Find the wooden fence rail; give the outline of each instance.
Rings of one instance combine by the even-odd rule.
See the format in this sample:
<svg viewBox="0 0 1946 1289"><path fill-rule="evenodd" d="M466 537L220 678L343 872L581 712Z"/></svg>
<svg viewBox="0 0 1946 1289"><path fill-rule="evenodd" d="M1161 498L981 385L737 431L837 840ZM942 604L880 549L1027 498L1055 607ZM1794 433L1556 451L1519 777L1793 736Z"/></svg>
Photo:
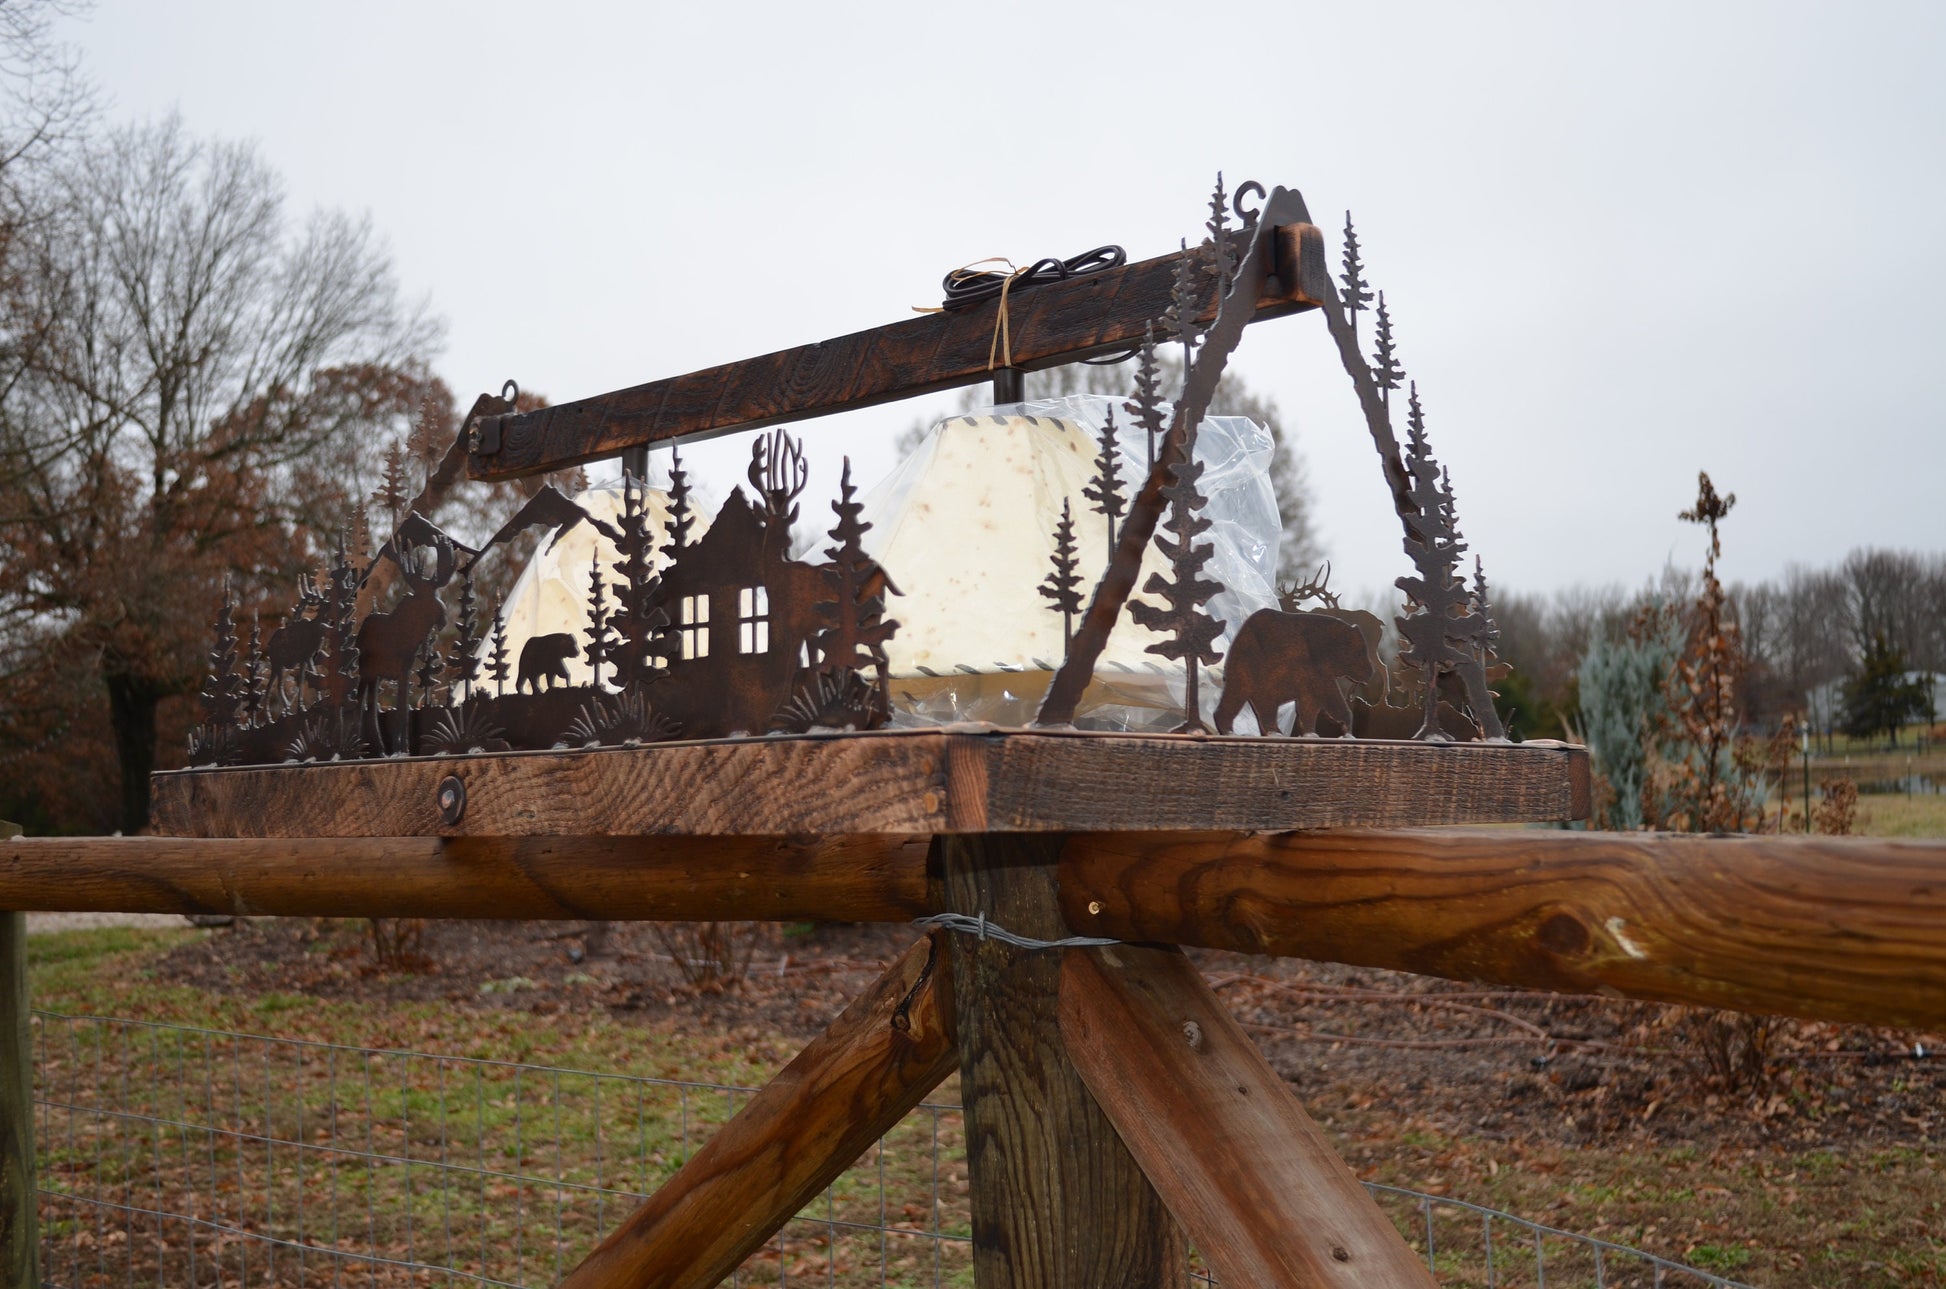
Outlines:
<svg viewBox="0 0 1946 1289"><path fill-rule="evenodd" d="M1059 855L1059 894L1069 927L1084 934L1313 958L1505 985L1585 992L1830 1020L1923 1026L1946 1024L1946 843L1799 837L1710 838L1641 834L1466 829L1211 835L1103 833L1070 835ZM284 840L151 838L0 839L0 908L19 910L501 918L903 921L941 910L944 898L928 876L926 839L909 836L847 836L829 839L664 837L394 838Z"/></svg>

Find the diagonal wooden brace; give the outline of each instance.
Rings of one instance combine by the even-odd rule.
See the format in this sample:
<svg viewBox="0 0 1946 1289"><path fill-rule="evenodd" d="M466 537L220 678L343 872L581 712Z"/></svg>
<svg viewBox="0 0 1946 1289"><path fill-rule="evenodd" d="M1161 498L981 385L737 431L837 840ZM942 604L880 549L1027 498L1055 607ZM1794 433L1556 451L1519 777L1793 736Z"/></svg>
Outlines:
<svg viewBox="0 0 1946 1289"><path fill-rule="evenodd" d="M1094 1098L1225 1289L1436 1289L1428 1271L1179 949L1118 945L1065 951L1059 999L1060 1026L1071 1060Z"/></svg>
<svg viewBox="0 0 1946 1289"><path fill-rule="evenodd" d="M711 1289L765 1242L919 1103L957 1064L948 960L941 932L918 941L725 1125L670 1179L563 1280L561 1289Z"/></svg>

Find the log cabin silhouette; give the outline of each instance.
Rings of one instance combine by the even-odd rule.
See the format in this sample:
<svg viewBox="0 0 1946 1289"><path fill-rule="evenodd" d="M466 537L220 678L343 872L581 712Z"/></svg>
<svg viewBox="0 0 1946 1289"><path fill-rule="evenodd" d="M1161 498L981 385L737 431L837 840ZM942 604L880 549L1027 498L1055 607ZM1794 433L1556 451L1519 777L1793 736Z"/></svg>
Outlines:
<svg viewBox="0 0 1946 1289"><path fill-rule="evenodd" d="M775 436L768 451L759 450L749 472L760 498L754 502L734 489L700 540L674 549L661 573L661 602L670 620L665 647L668 676L650 691L657 710L677 721L686 736L767 732L780 707L795 693L812 662L812 643L820 627L816 605L833 597L824 567L789 558L791 524L798 514L793 502L804 485L802 456L786 438Z"/></svg>

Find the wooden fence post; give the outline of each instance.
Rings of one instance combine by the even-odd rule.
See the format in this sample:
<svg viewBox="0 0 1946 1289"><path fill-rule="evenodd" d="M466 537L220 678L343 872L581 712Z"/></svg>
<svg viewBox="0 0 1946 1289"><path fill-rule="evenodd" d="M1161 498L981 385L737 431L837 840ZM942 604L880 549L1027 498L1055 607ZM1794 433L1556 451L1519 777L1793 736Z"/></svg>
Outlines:
<svg viewBox="0 0 1946 1289"><path fill-rule="evenodd" d="M32 1056L29 1022L25 913L0 911L0 1285L30 1287L39 1285ZM21 835L21 827L0 820L0 841Z"/></svg>
<svg viewBox="0 0 1946 1289"><path fill-rule="evenodd" d="M972 1218L974 1284L979 1289L1177 1289L1187 1283L1187 1250L1175 1221L1089 1092L1067 1054L1059 1026L1058 1001L1062 961L1059 952L1024 950L961 933L952 936L953 970ZM1060 834L963 834L939 836L934 844L945 904L953 912L978 915L1025 936L1053 940L1069 934L1059 910L1054 872L1066 837Z"/></svg>

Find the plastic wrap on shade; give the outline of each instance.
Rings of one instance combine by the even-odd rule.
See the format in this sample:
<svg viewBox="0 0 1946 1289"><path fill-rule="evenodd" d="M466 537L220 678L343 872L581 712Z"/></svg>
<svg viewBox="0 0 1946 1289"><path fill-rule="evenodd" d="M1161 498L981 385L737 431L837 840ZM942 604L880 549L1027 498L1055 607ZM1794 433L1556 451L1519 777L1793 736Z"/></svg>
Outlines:
<svg viewBox="0 0 1946 1289"><path fill-rule="evenodd" d="M620 556L613 544L590 524L579 523L565 531L548 533L515 582L503 606L506 655L516 659L529 638L557 633L572 633L577 641L584 639L590 622L589 601L592 562L598 555L604 580L612 587L619 579ZM616 526L623 508L623 486L617 482L588 488L571 499L596 519ZM655 542L654 568L661 570L668 562L661 548L667 543L670 497L663 488L649 487L643 493L644 507ZM578 653L565 661L569 685L585 685L591 681L591 670L584 654ZM695 542L708 530L709 514L694 514L688 540ZM492 641L484 639L477 653L483 665L488 661Z"/></svg>
<svg viewBox="0 0 1946 1289"><path fill-rule="evenodd" d="M914 725L980 720L1006 725L1027 725L1065 651L1062 617L1036 589L1049 574L1064 500L1072 511L1084 604L1108 560L1108 521L1083 495L1095 472L1101 430L1113 410L1126 492L1137 491L1148 470L1149 445L1116 397L1083 395L949 417L935 425L912 454L865 497L866 545L905 593L888 607L901 626L889 645L895 722ZM1226 588L1206 606L1224 625L1224 646L1252 611L1275 605L1274 574L1281 526L1268 470L1274 446L1268 431L1244 417L1205 418L1195 443L1211 527L1200 539L1215 548L1204 571ZM1185 676L1181 665L1147 650L1160 639L1125 614L1115 627L1075 718L1081 728L1168 729L1179 723ZM1150 546L1135 599L1150 573L1165 568L1160 551ZM1205 701L1213 706L1217 684L1204 686ZM1221 663L1206 672L1220 683Z"/></svg>

